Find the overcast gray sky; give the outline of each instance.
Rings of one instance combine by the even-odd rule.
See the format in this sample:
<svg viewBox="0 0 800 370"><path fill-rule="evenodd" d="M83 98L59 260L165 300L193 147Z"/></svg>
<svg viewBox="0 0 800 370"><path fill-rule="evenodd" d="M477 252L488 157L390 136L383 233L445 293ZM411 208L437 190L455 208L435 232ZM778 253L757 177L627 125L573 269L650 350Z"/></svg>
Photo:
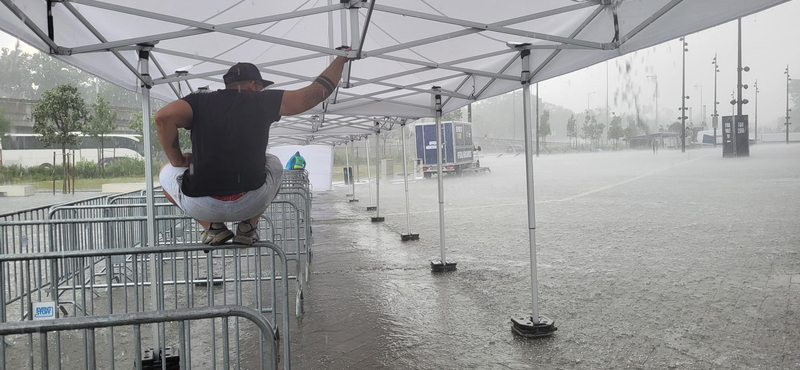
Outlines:
<svg viewBox="0 0 800 370"><path fill-rule="evenodd" d="M788 63L791 74L800 79L800 21L800 1L795 0L742 19L744 64L752 69L743 75L743 83L752 86L742 95L751 102L744 107L744 114L753 114L755 108L753 83L758 80L759 92L759 121L773 127L777 118L785 115L786 80L783 73ZM680 41L674 40L608 61L609 79L609 103L611 112L628 112L633 110L632 103L621 98L615 99L615 95L631 88L640 90L639 98L648 118L653 119L655 115L655 82L646 75L658 75L660 120L662 124L674 121L678 116L681 103L681 52ZM731 93L736 85L737 47L737 22L733 21L686 37L689 50L686 54L686 94L690 96L686 106L692 107L695 122L701 118L700 86L702 86L702 104L707 106L706 120L710 125L710 116L713 112L714 74L712 60L717 52L719 65L718 88L719 115L731 115ZM606 64L602 63L576 72L540 83L539 90L543 100L575 110L585 110L590 91L589 103L592 108L606 108ZM619 72L625 70L626 63L631 63L630 73Z"/></svg>
<svg viewBox="0 0 800 370"><path fill-rule="evenodd" d="M610 111L619 113L635 111L632 94L638 91L639 107L648 120L655 118L655 82L647 75L657 75L658 83L659 122L666 124L675 120L679 115L678 107L681 103L681 54L680 41L675 40L630 54L541 83L539 87L541 97L546 101L577 111L587 110L587 95L590 108L605 108L607 92ZM743 82L751 86L757 79L759 87L759 122L774 127L777 118L785 115L786 80L783 73L788 63L791 73L800 79L800 48L797 43L800 32L800 1L794 0L743 19L743 64L750 67L751 71L744 74ZM688 50L686 57L686 94L690 96L686 106L692 107L693 120L702 120L702 105L707 105L706 122L713 111L714 75L711 62L716 52L720 67L718 78L718 96L720 115L730 115L731 93L736 85L737 26L735 21L687 36ZM752 114L755 107L754 91L752 87L743 95L752 102L745 107L745 114ZM13 48L17 40L0 31L0 46ZM608 89L606 83L606 64L608 68ZM23 45L28 52L36 50Z"/></svg>

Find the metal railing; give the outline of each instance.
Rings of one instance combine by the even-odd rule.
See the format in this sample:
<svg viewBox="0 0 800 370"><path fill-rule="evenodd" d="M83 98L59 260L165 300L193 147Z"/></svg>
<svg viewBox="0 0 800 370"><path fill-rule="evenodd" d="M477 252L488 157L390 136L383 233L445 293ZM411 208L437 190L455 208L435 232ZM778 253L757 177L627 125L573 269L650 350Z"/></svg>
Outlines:
<svg viewBox="0 0 800 370"><path fill-rule="evenodd" d="M0 311L0 321L33 319L36 306L46 303L55 309L54 316L94 316L99 313L107 314L136 312L233 304L251 307L262 313L271 314L272 323L277 323L277 314L281 314L286 364L289 357L289 277L286 256L281 248L270 242L259 242L251 246L229 244L214 246L195 244L148 247L103 248L0 254ZM52 220L0 223L0 235L8 228L20 228L33 226L88 225L107 223L140 223L139 232L143 234L145 217L130 217L101 220ZM216 349L217 338L212 331L212 352ZM61 353L61 339L57 334L55 345ZM280 279L283 293L277 296L277 283ZM163 216L157 218L157 222L179 216ZM225 348L229 346L227 335L221 338ZM87 347L95 338L83 337ZM113 350L113 337L113 330L108 337ZM255 295L244 295L243 291L254 291ZM109 230L99 225L94 230ZM234 327L238 339L238 322ZM235 346L238 351L240 345L237 340ZM222 323L227 327L226 318Z"/></svg>
<svg viewBox="0 0 800 370"><path fill-rule="evenodd" d="M133 364L135 369L190 369L194 366L201 369L216 368L219 364L225 369L236 368L273 370L278 368L278 344L271 325L259 312L251 308L236 306L219 306L215 307L187 308L152 312L142 312L7 323L0 324L0 343L15 336L28 336L27 351L18 351L15 344L7 348L0 344L0 369L35 368L37 358L40 369L63 369L113 369L119 364L121 369ZM234 353L229 346L223 345L222 350L225 355L221 360L215 356L209 357L202 344L191 346L192 327L202 327L197 321L210 319L212 323L205 328L216 333L215 320L228 320L231 316L238 325L240 318L249 321L258 329L258 356L245 357L238 347ZM58 337L72 337L80 335L74 331L82 331L84 336L95 338L98 329L106 329L110 332L132 332L134 351L115 350L113 342L107 343L92 342L90 346L85 346L86 342L74 341L69 344L70 352L61 348L51 353L49 334L55 332ZM159 362L142 357L142 334L141 325L154 324L167 328L172 337L177 336L177 357L171 348L165 348ZM98 351L101 355L105 349L108 360L98 359ZM83 361L76 360L74 354L83 352ZM228 335L228 327L220 327L219 331ZM238 344L240 332L236 331L236 340ZM172 322L178 325L165 325ZM133 327L128 330L122 327Z"/></svg>

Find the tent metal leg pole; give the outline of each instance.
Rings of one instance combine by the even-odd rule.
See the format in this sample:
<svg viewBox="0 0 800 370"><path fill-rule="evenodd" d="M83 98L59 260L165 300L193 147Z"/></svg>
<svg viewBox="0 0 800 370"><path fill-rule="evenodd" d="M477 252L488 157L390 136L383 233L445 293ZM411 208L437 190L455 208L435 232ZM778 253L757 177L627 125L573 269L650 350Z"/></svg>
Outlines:
<svg viewBox="0 0 800 370"><path fill-rule="evenodd" d="M378 122L376 122L375 141L375 154L376 176L376 206L374 207L376 212L376 216L371 219L372 222L381 222L385 221L385 218L380 216L380 179L381 175L380 170L380 137L379 139L380 131L378 128Z"/></svg>
<svg viewBox="0 0 800 370"><path fill-rule="evenodd" d="M143 47L139 52L140 63L140 72L147 82L142 84L141 90L142 98L142 117L145 160L146 194L147 246L154 247L156 242L155 231L155 222L154 199L153 174L152 165L153 161L151 147L152 141L150 127L150 88L151 88L149 72L149 59L151 46L147 47ZM150 271L150 288L151 308L154 312L160 310L159 304L158 293L159 289L157 276L156 255L150 255L149 267ZM153 352L154 358L160 358L161 352L159 335L160 335L159 329L157 324L152 324L153 344Z"/></svg>
<svg viewBox="0 0 800 370"><path fill-rule="evenodd" d="M350 177L351 175L352 195L352 199L349 200L349 202L358 202L358 199L356 198L355 191L355 182L356 179L351 172ZM355 150L355 145L353 140L351 140L351 144L350 148ZM358 159L357 150L355 153L355 160L357 166Z"/></svg>
<svg viewBox="0 0 800 370"><path fill-rule="evenodd" d="M432 271L439 272L456 270L457 262L447 262L446 258L445 241L444 199L442 153L444 149L442 127L441 119L442 115L442 108L441 95L437 94L434 97L434 103L436 122L437 169L438 196L439 210L439 222L441 259L438 261L431 261L431 267ZM439 87L434 87L433 90L438 91Z"/></svg>
<svg viewBox="0 0 800 370"><path fill-rule="evenodd" d="M401 241L418 240L419 238L419 234L412 234L410 228L410 217L409 194L408 180L407 163L406 149L405 130L405 120L401 125L401 139L402 151L403 173L405 192L405 206L406 210L407 232L406 234L401 234Z"/></svg>
<svg viewBox="0 0 800 370"><path fill-rule="evenodd" d="M373 204L372 190L371 175L370 163L369 142L369 136L366 136L365 141L367 169L367 173L368 177L367 176L368 189L370 201L370 205L367 207L367 211L373 211L377 209Z"/></svg>
<svg viewBox="0 0 800 370"><path fill-rule="evenodd" d="M348 180L349 182L350 173L349 152L348 153L349 148L346 143L345 146L345 154L346 158L345 177L345 182L346 184ZM346 197L354 196L353 192L350 194L346 194Z"/></svg>
<svg viewBox="0 0 800 370"><path fill-rule="evenodd" d="M522 74L521 79L523 87L523 108L524 130L526 165L527 198L528 208L528 222L530 250L531 287L532 299L532 313L530 317L519 316L512 318L512 331L520 336L532 338L551 335L556 329L551 320L539 315L538 304L538 286L536 252L536 231L534 177L534 158L535 152L532 147L531 101L529 80L530 76L529 67L529 60L530 50L522 50ZM538 126L536 134L538 138Z"/></svg>

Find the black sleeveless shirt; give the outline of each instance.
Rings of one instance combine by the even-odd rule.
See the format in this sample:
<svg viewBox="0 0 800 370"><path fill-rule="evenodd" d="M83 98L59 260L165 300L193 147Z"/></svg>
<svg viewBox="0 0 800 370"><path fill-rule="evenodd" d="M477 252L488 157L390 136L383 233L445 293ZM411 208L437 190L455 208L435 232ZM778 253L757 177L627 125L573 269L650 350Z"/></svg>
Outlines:
<svg viewBox="0 0 800 370"><path fill-rule="evenodd" d="M267 90L259 92L231 89L226 89L208 93L195 93L183 98L190 106L193 112L193 118L190 129L192 145L192 162L182 179L182 193L191 197L231 195L257 189L266 183L265 157L269 134L270 125L281 118L279 114L283 94L283 90Z"/></svg>

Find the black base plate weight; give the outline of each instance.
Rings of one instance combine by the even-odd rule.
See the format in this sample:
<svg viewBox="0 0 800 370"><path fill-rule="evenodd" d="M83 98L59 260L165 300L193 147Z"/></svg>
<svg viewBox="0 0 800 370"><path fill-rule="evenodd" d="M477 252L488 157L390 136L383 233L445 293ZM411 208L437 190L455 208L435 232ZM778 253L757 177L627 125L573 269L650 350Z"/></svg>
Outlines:
<svg viewBox="0 0 800 370"><path fill-rule="evenodd" d="M431 261L431 268L432 272L442 272L455 271L457 268L457 262L443 262L436 260L438 261Z"/></svg>
<svg viewBox="0 0 800 370"><path fill-rule="evenodd" d="M535 320L530 316L519 316L511 318L511 328L513 333L525 338L539 338L551 336L558 330L554 321L546 317L541 316Z"/></svg>

